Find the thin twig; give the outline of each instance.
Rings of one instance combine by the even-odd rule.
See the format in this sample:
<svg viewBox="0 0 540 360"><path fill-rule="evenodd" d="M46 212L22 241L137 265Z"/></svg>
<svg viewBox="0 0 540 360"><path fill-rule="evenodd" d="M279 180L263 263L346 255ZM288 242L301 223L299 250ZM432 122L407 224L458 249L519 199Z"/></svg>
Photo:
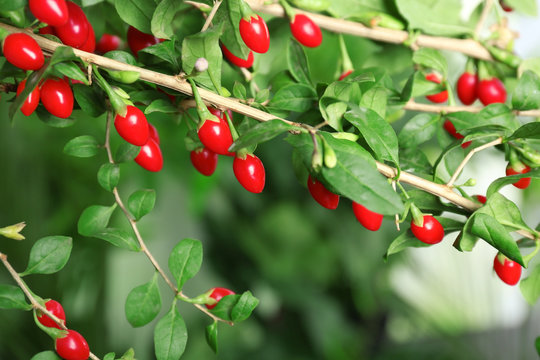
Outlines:
<svg viewBox="0 0 540 360"><path fill-rule="evenodd" d="M219 1L214 1L214 5L205 22L201 30L201 32L204 32L210 25L214 17L222 2L222 0L217 0Z"/></svg>
<svg viewBox="0 0 540 360"><path fill-rule="evenodd" d="M493 5L493 0L485 0L485 3L481 14L474 31L474 38L478 39L483 27L486 20Z"/></svg>
<svg viewBox="0 0 540 360"><path fill-rule="evenodd" d="M414 111L437 113L443 113L466 112L477 113L483 110L485 107L475 106L458 106L442 105L428 104L418 103L411 99L405 105L402 109ZM523 111L513 110L513 113L518 116L527 117L540 117L540 109L536 109L534 110L525 110Z"/></svg>

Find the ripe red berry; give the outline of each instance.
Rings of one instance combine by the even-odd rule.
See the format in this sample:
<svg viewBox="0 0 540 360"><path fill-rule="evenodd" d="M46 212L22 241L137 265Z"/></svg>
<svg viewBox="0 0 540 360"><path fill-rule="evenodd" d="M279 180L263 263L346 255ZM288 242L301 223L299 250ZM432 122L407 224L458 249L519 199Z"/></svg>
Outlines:
<svg viewBox="0 0 540 360"><path fill-rule="evenodd" d="M447 119L443 124L443 128L453 137L459 140L464 138L464 136L460 134L456 131L455 127L451 121ZM471 143L471 141L467 141L469 142L462 143L460 147L464 148L468 147Z"/></svg>
<svg viewBox="0 0 540 360"><path fill-rule="evenodd" d="M523 168L519 170L515 169L510 165L512 164L508 164L506 168L506 175L508 176L520 174L524 174L530 172L530 167L524 164L523 163ZM516 182L512 184L514 186L520 189L524 189L526 188L530 185L531 179L530 177L525 177L520 179Z"/></svg>
<svg viewBox="0 0 540 360"><path fill-rule="evenodd" d="M505 283L509 285L516 285L519 281L521 276L522 268L518 263L509 259L505 256L499 253L495 257L493 267L496 273L501 280Z"/></svg>
<svg viewBox="0 0 540 360"><path fill-rule="evenodd" d="M411 222L411 230L414 236L421 241L428 244L436 244L443 240L444 234L444 230L441 224L433 216L429 215L423 215L423 226L419 226L414 223L414 218Z"/></svg>
<svg viewBox="0 0 540 360"><path fill-rule="evenodd" d="M150 123L148 123L149 131L149 137L153 139L159 146L160 142L159 134L155 126Z"/></svg>
<svg viewBox="0 0 540 360"><path fill-rule="evenodd" d="M269 44L270 40L269 33L267 26L264 20L259 16L259 15L255 14L249 18L249 21L243 18L240 20L239 27L239 31L242 38L247 47L253 51L259 53L266 53L269 48Z"/></svg>
<svg viewBox="0 0 540 360"><path fill-rule="evenodd" d="M66 319L63 307L60 303L54 300L50 300L45 303L46 309L59 319L65 321ZM52 327L60 329L62 328L48 316L44 314L42 314L37 317L38 321L43 325L47 327Z"/></svg>
<svg viewBox="0 0 540 360"><path fill-rule="evenodd" d="M88 35L87 39L84 44L79 47L80 50L92 53L95 51L96 46L95 33L93 28L91 24L88 22Z"/></svg>
<svg viewBox="0 0 540 360"><path fill-rule="evenodd" d="M256 156L252 154L247 154L245 158L235 157L233 164L233 171L240 184L247 190L253 193L260 193L263 191L265 184L265 170L262 161Z"/></svg>
<svg viewBox="0 0 540 360"><path fill-rule="evenodd" d="M474 195L474 196L480 203L484 204L488 201L487 200L486 196L480 195Z"/></svg>
<svg viewBox="0 0 540 360"><path fill-rule="evenodd" d="M217 287L218 288L213 288L213 290L209 297L215 299L216 303L212 305L204 305L209 309L213 309L222 298L229 295L234 295L235 293L229 289Z"/></svg>
<svg viewBox="0 0 540 360"><path fill-rule="evenodd" d="M350 75L353 71L354 70L349 70L344 72L340 75L340 76L338 80L340 81L344 79Z"/></svg>
<svg viewBox="0 0 540 360"><path fill-rule="evenodd" d="M196 170L200 172L203 175L207 176L211 176L214 172L217 166L218 159L218 155L212 151L204 147L202 148L191 151L190 156L191 161Z"/></svg>
<svg viewBox="0 0 540 360"><path fill-rule="evenodd" d="M309 47L316 47L320 45L322 41L322 34L320 29L318 25L313 22L309 17L303 14L296 14L293 20L290 24L291 33L295 38L298 41L303 45Z"/></svg>
<svg viewBox="0 0 540 360"><path fill-rule="evenodd" d="M82 335L77 332L73 330L67 330L68 333L65 337L56 339L55 346L56 351L61 358L67 360L85 360L89 358L90 353L88 344Z"/></svg>
<svg viewBox="0 0 540 360"><path fill-rule="evenodd" d="M161 170L163 166L163 159L161 151L159 145L151 138L149 138L146 144L143 145L139 153L135 159L135 162L145 169L152 172L157 172Z"/></svg>
<svg viewBox="0 0 540 360"><path fill-rule="evenodd" d="M477 87L477 91L478 99L486 106L493 103L505 103L507 94L503 83L497 78L492 78L487 80L480 80Z"/></svg>
<svg viewBox="0 0 540 360"><path fill-rule="evenodd" d="M3 49L3 53L7 61L19 68L25 70L38 70L44 65L44 56L42 50L34 39L26 33L13 33L4 38Z"/></svg>
<svg viewBox="0 0 540 360"><path fill-rule="evenodd" d="M445 90L436 94L428 95L425 97L432 102L437 103L442 103L448 100L448 94L447 90ZM435 73L430 73L425 76L426 80L440 84L441 82L441 78Z"/></svg>
<svg viewBox="0 0 540 360"><path fill-rule="evenodd" d="M143 33L134 27L130 26L127 33L127 42L130 49L135 56L137 56L138 52L143 49L150 46L157 44L164 41L150 34Z"/></svg>
<svg viewBox="0 0 540 360"><path fill-rule="evenodd" d="M383 215L375 212L371 211L362 205L353 201L352 204L353 211L358 221L367 229L371 231L376 231L380 228L383 219Z"/></svg>
<svg viewBox="0 0 540 360"><path fill-rule="evenodd" d="M98 42L96 46L96 51L99 53L104 54L110 51L116 50L119 48L121 39L118 36L109 34L103 34L101 38Z"/></svg>
<svg viewBox="0 0 540 360"><path fill-rule="evenodd" d="M29 0L28 3L31 12L36 18L42 22L52 26L61 26L67 23L69 17L68 8L65 0Z"/></svg>
<svg viewBox="0 0 540 360"><path fill-rule="evenodd" d="M203 145L214 152L221 155L235 155L228 151L229 147L232 145L233 141L229 126L226 120L221 117L217 116L218 122L208 119L204 121L202 126L198 129L198 136Z"/></svg>
<svg viewBox="0 0 540 360"><path fill-rule="evenodd" d="M122 138L131 144L138 146L141 146L147 143L150 133L147 120L143 112L135 106L128 105L126 114L124 117L119 114L115 116L114 124L117 131Z"/></svg>
<svg viewBox="0 0 540 360"><path fill-rule="evenodd" d="M67 4L69 15L68 21L62 26L55 26L55 30L58 36L63 43L69 46L79 48L87 41L89 33L89 23L82 9L76 4L70 1L66 1Z"/></svg>
<svg viewBox="0 0 540 360"><path fill-rule="evenodd" d="M41 101L45 107L51 114L60 118L66 118L70 116L73 109L74 99L72 90L68 82L63 79L57 78L58 79L48 78L43 84L40 89Z"/></svg>
<svg viewBox="0 0 540 360"><path fill-rule="evenodd" d="M32 92L28 96L21 107L21 111L24 115L29 116L34 112L37 107L39 103L40 97L40 91L37 85ZM24 89L26 84L26 79L19 83L16 93L18 97Z"/></svg>
<svg viewBox="0 0 540 360"><path fill-rule="evenodd" d="M464 72L458 80L456 88L457 88L457 94L461 102L466 105L471 105L477 98L477 88L478 78L476 74L472 74L468 72Z"/></svg>
<svg viewBox="0 0 540 360"><path fill-rule="evenodd" d="M38 32L43 35L47 34L51 35L55 35L56 37L56 33L53 27L49 25L38 29Z"/></svg>
<svg viewBox="0 0 540 360"><path fill-rule="evenodd" d="M223 53L226 59L234 65L240 67L244 68L248 68L252 66L254 61L254 56L252 51L250 51L246 60L245 60L232 54L223 44L221 45Z"/></svg>
<svg viewBox="0 0 540 360"><path fill-rule="evenodd" d="M339 201L339 195L335 194L330 191L320 182L316 179L312 178L310 174L308 177L307 186L310 193L315 200L322 206L328 209L332 210L337 208Z"/></svg>

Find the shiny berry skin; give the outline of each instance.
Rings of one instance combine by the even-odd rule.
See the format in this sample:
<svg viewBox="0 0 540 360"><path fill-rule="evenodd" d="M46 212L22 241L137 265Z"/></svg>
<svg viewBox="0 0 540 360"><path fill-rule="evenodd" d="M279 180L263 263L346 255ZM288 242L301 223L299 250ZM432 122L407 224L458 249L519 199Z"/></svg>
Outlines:
<svg viewBox="0 0 540 360"><path fill-rule="evenodd" d="M140 151L136 158L135 157L135 162L145 169L152 172L158 172L162 169L163 165L163 159L160 147L152 138L149 138L146 144L142 146Z"/></svg>
<svg viewBox="0 0 540 360"><path fill-rule="evenodd" d="M228 151L229 147L232 145L233 141L229 126L226 120L221 117L216 117L218 122L206 119L198 131L198 137L202 144L207 148L218 154L231 156L233 154Z"/></svg>
<svg viewBox="0 0 540 360"><path fill-rule="evenodd" d="M508 164L505 171L507 176L522 174L524 174L530 172L530 167L524 164L523 163L524 168L519 171L515 169L509 164ZM516 182L512 184L514 186L520 189L524 189L528 187L530 185L531 179L530 177L525 177L520 179Z"/></svg>
<svg viewBox="0 0 540 360"><path fill-rule="evenodd" d="M137 56L138 52L143 49L150 46L160 43L162 40L150 34L143 33L134 27L130 26L127 33L127 42L130 49L135 56Z"/></svg>
<svg viewBox="0 0 540 360"><path fill-rule="evenodd" d="M477 98L477 90L478 78L476 74L472 74L468 72L464 72L459 78L456 86L457 90L457 95L461 102L466 105L470 105L474 103Z"/></svg>
<svg viewBox="0 0 540 360"><path fill-rule="evenodd" d="M218 159L218 155L212 151L204 147L202 148L191 151L190 155L190 159L192 164L199 173L206 176L211 176L214 172L217 166Z"/></svg>
<svg viewBox="0 0 540 360"><path fill-rule="evenodd" d="M516 262L509 259L502 255L500 257L504 258L503 263L499 258L499 254L497 254L494 259L493 267L496 273L501 280L505 283L512 286L517 284L520 280L522 269L521 265Z"/></svg>
<svg viewBox="0 0 540 360"><path fill-rule="evenodd" d="M344 72L340 75L340 76L338 80L340 81L344 79L350 75L353 71L354 70L349 70Z"/></svg>
<svg viewBox="0 0 540 360"><path fill-rule="evenodd" d="M318 25L313 22L309 17L303 14L296 14L293 20L290 24L291 32L295 39L303 45L309 47L315 47L319 46L322 42L322 34L320 29Z"/></svg>
<svg viewBox="0 0 540 360"><path fill-rule="evenodd" d="M87 39L85 43L79 47L80 50L92 53L95 51L96 45L95 33L93 28L91 24L88 22L88 35Z"/></svg>
<svg viewBox="0 0 540 360"><path fill-rule="evenodd" d="M29 0L28 3L31 12L36 18L42 22L52 26L61 26L67 23L69 17L68 8L65 0Z"/></svg>
<svg viewBox="0 0 540 360"><path fill-rule="evenodd" d="M209 309L213 309L222 298L229 295L234 295L235 293L229 289L217 287L218 288L213 288L213 290L209 297L214 299L218 302L212 305L204 305Z"/></svg>
<svg viewBox="0 0 540 360"><path fill-rule="evenodd" d="M155 126L150 123L148 123L149 131L149 137L153 139L159 146L160 142L159 134Z"/></svg>
<svg viewBox="0 0 540 360"><path fill-rule="evenodd" d="M244 68L248 68L252 66L254 61L254 56L252 51L250 51L246 60L245 60L232 54L223 44L221 45L223 54L228 61L234 65L238 67Z"/></svg>
<svg viewBox="0 0 540 360"><path fill-rule="evenodd" d="M477 90L478 99L486 106L493 103L505 103L507 94L504 84L497 78L493 78L488 80L482 80L478 83Z"/></svg>
<svg viewBox="0 0 540 360"><path fill-rule="evenodd" d="M442 103L448 100L448 94L447 90L445 90L436 94L428 95L425 97L432 102L437 103ZM426 75L426 80L440 84L441 83L441 79L438 75L434 73L431 73Z"/></svg>
<svg viewBox="0 0 540 360"><path fill-rule="evenodd" d="M34 39L26 33L13 33L4 38L3 49L3 53L7 61L19 68L25 70L38 70L44 65L44 56L42 50Z"/></svg>
<svg viewBox="0 0 540 360"><path fill-rule="evenodd" d="M51 114L60 118L66 118L71 115L73 108L74 100L73 93L70 86L66 80L57 78L58 79L48 78L42 85L40 90L41 100L42 103Z"/></svg>
<svg viewBox="0 0 540 360"><path fill-rule="evenodd" d="M62 338L57 338L55 342L55 347L56 351L61 358L67 360L86 360L90 355L89 347L88 344L82 335L77 332L73 330L67 330L68 334Z"/></svg>
<svg viewBox="0 0 540 360"><path fill-rule="evenodd" d="M123 118L120 114L116 114L114 122L115 127L120 136L129 143L138 146L142 146L146 144L150 135L150 132L147 119L141 110L134 106L128 105L126 114Z"/></svg>
<svg viewBox="0 0 540 360"><path fill-rule="evenodd" d="M352 204L353 211L358 221L367 229L371 231L376 231L380 228L383 219L383 215L375 212L371 211L362 205L353 201Z"/></svg>
<svg viewBox="0 0 540 360"><path fill-rule="evenodd" d="M336 209L339 203L339 195L335 194L330 191L320 182L316 179L312 178L310 174L308 177L307 186L310 193L315 200L322 206L326 208L331 210Z"/></svg>
<svg viewBox="0 0 540 360"><path fill-rule="evenodd" d="M486 196L480 195L475 195L473 196L477 199L476 200L483 204L485 204L487 200Z"/></svg>
<svg viewBox="0 0 540 360"><path fill-rule="evenodd" d="M256 15L251 16L248 21L243 18L240 20L239 27L239 31L242 38L247 47L253 51L259 53L266 53L269 48L270 39L269 32L267 26L265 22L259 15L255 14Z"/></svg>
<svg viewBox="0 0 540 360"><path fill-rule="evenodd" d="M433 216L429 215L423 215L423 226L421 227L415 224L413 219L411 222L411 230L414 236L419 240L427 244L436 244L443 240L444 234L444 230L441 224Z"/></svg>
<svg viewBox="0 0 540 360"><path fill-rule="evenodd" d="M263 191L265 184L265 170L262 161L256 156L252 154L247 154L245 158L235 157L233 164L233 171L240 184L247 190L253 193L260 193Z"/></svg>
<svg viewBox="0 0 540 360"><path fill-rule="evenodd" d="M101 38L98 42L96 46L96 50L97 52L102 54L106 53L110 51L116 50L119 48L121 40L118 36L109 34L103 34Z"/></svg>
<svg viewBox="0 0 540 360"><path fill-rule="evenodd" d="M32 92L28 96L24 102L21 107L21 111L24 115L29 116L34 112L37 107L39 103L40 97L40 91L37 85ZM16 93L18 97L23 90L25 89L26 79L19 83Z"/></svg>
<svg viewBox="0 0 540 360"><path fill-rule="evenodd" d="M455 127L451 121L450 120L446 120L443 124L443 128L453 137L459 140L464 138L464 136L460 134L456 131ZM467 141L469 142L462 143L460 147L464 148L468 147L471 143L471 141Z"/></svg>
<svg viewBox="0 0 540 360"><path fill-rule="evenodd" d="M66 319L63 307L60 303L54 300L50 300L45 303L46 309L59 319L65 321ZM61 327L49 317L45 314L41 314L41 315L37 317L38 321L43 325L47 327L52 327L56 328L61 329Z"/></svg>
<svg viewBox="0 0 540 360"><path fill-rule="evenodd" d="M89 33L89 23L82 9L76 4L70 1L67 1L69 16L67 23L61 26L56 26L55 31L62 42L66 45L78 48L82 46L87 41Z"/></svg>

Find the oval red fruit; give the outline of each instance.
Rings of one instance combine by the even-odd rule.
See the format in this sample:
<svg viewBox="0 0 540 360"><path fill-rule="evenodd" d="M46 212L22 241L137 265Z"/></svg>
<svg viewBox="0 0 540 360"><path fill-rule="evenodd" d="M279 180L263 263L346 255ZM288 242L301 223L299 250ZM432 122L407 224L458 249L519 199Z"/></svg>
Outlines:
<svg viewBox="0 0 540 360"><path fill-rule="evenodd" d="M119 36L108 34L103 34L96 46L96 51L103 54L108 52L111 51L116 50L119 48L121 40Z"/></svg>
<svg viewBox="0 0 540 360"><path fill-rule="evenodd" d="M485 204L487 200L486 196L480 195L474 195L474 196L480 203Z"/></svg>
<svg viewBox="0 0 540 360"><path fill-rule="evenodd" d="M21 107L21 111L24 115L28 116L32 114L38 106L40 98L40 91L37 85L32 92L28 96L24 102ZM18 97L24 89L26 84L26 79L19 83L16 93Z"/></svg>
<svg viewBox="0 0 540 360"><path fill-rule="evenodd" d="M39 34L45 35L46 34L51 35L55 35L56 37L56 33L53 27L51 26L46 26L38 29Z"/></svg>
<svg viewBox="0 0 540 360"><path fill-rule="evenodd" d="M265 170L262 161L256 156L252 154L247 154L245 158L235 157L233 164L233 171L240 184L247 190L253 193L260 193L263 191L265 184Z"/></svg>
<svg viewBox="0 0 540 360"><path fill-rule="evenodd" d="M367 229L371 231L376 231L380 228L383 219L383 215L375 212L371 211L362 205L353 201L352 204L354 214L358 221Z"/></svg>
<svg viewBox="0 0 540 360"><path fill-rule="evenodd" d="M245 60L232 54L223 44L221 45L223 53L226 59L231 63L236 66L244 68L248 68L252 66L254 61L254 56L252 51L250 51L246 60Z"/></svg>
<svg viewBox="0 0 540 360"><path fill-rule="evenodd" d="M414 219L411 223L411 230L414 236L419 240L425 243L430 244L436 244L443 240L444 234L444 230L442 226L437 219L430 215L423 215L423 226L421 227L415 224Z"/></svg>
<svg viewBox="0 0 540 360"><path fill-rule="evenodd" d="M232 145L233 141L229 126L226 120L220 117L216 117L219 121L207 120L204 121L202 126L198 129L198 136L203 145L214 152L221 155L234 155L228 151L229 147Z"/></svg>
<svg viewBox="0 0 540 360"><path fill-rule="evenodd" d="M479 81L477 88L477 92L478 98L482 103L482 104L486 106L493 103L505 103L507 94L504 84L497 78L491 78L493 79L483 80Z"/></svg>
<svg viewBox="0 0 540 360"><path fill-rule="evenodd" d="M87 39L83 45L79 47L80 50L92 53L95 51L96 46L95 33L93 28L91 24L88 22L88 35Z"/></svg>
<svg viewBox="0 0 540 360"><path fill-rule="evenodd" d="M468 72L464 72L459 78L456 86L457 90L457 94L461 102L466 105L472 105L477 98L477 90L478 78L476 74L472 74Z"/></svg>
<svg viewBox="0 0 540 360"><path fill-rule="evenodd" d="M295 38L298 41L303 45L309 47L316 47L320 45L322 41L322 34L320 29L318 25L313 22L309 17L303 14L296 14L293 20L290 24L291 33Z"/></svg>
<svg viewBox="0 0 540 360"><path fill-rule="evenodd" d="M54 300L50 300L45 303L45 308L55 316L61 320L66 320L64 309L60 303ZM48 316L44 314L42 314L37 317L38 321L43 325L47 327L52 327L60 329L62 328Z"/></svg>
<svg viewBox="0 0 540 360"><path fill-rule="evenodd" d="M344 79L350 75L353 71L354 70L348 70L344 72L343 72L340 76L338 80L340 81Z"/></svg>
<svg viewBox="0 0 540 360"><path fill-rule="evenodd" d="M58 79L48 78L43 84L40 89L41 101L46 109L53 115L62 118L66 118L71 115L73 108L74 100L73 93L69 84L63 79L56 78Z"/></svg>
<svg viewBox="0 0 540 360"><path fill-rule="evenodd" d="M202 148L191 151L190 155L190 159L195 169L203 175L207 176L211 176L214 172L217 166L218 159L218 155L214 152L204 147Z"/></svg>
<svg viewBox="0 0 540 360"><path fill-rule="evenodd" d="M453 137L459 140L464 138L464 136L460 134L456 131L455 127L451 121L447 119L443 124L443 128ZM464 148L468 147L471 143L471 141L467 141L467 142L461 144L461 147Z"/></svg>
<svg viewBox="0 0 540 360"><path fill-rule="evenodd" d="M507 176L523 174L530 172L530 167L524 164L523 165L523 169L519 170L519 171L515 169L509 164L508 164L505 171ZM528 187L530 185L531 179L530 177L525 177L520 179L516 182L512 184L514 186L520 189L524 189Z"/></svg>
<svg viewBox="0 0 540 360"><path fill-rule="evenodd" d="M3 49L3 53L7 61L19 68L25 70L38 70L44 65L44 56L42 50L34 39L26 33L13 33L4 38Z"/></svg>
<svg viewBox="0 0 540 360"><path fill-rule="evenodd" d="M75 47L77 48L81 46L87 41L89 32L88 20L82 9L76 4L70 1L66 1L67 4L69 15L68 21L62 26L55 26L55 30L58 36L63 43L69 46Z"/></svg>
<svg viewBox="0 0 540 360"><path fill-rule="evenodd" d="M28 2L29 8L31 12L36 18L42 22L52 26L61 26L67 23L69 17L68 8L65 0L29 0Z"/></svg>
<svg viewBox="0 0 540 360"><path fill-rule="evenodd" d="M213 290L209 297L215 299L217 303L210 305L204 305L209 309L213 309L222 298L229 295L234 295L235 293L229 289L217 287L218 288L213 288Z"/></svg>
<svg viewBox="0 0 540 360"><path fill-rule="evenodd" d="M310 193L315 200L322 206L326 208L331 210L336 209L339 203L339 195L335 194L330 191L318 180L313 178L309 175L308 177L307 186Z"/></svg>
<svg viewBox="0 0 540 360"><path fill-rule="evenodd" d="M114 124L117 131L122 138L131 144L138 146L141 146L147 143L150 133L148 122L143 112L135 106L127 105L127 112L125 116L118 114L115 117Z"/></svg>
<svg viewBox="0 0 540 360"><path fill-rule="evenodd" d="M239 31L242 38L247 47L253 51L259 53L266 53L269 48L269 44L270 40L269 33L267 26L264 20L259 15L255 14L249 18L249 21L243 18L240 20L239 27Z"/></svg>
<svg viewBox="0 0 540 360"><path fill-rule="evenodd" d="M87 360L90 355L89 347L88 344L82 335L77 332L73 330L67 330L68 334L62 338L57 338L55 342L55 347L56 351L60 357L66 360Z"/></svg>
<svg viewBox="0 0 540 360"><path fill-rule="evenodd" d="M520 280L522 269L521 265L516 262L509 259L505 256L499 253L495 256L494 261L493 267L496 273L501 280L505 283L512 286L517 284Z"/></svg>
<svg viewBox="0 0 540 360"><path fill-rule="evenodd" d="M425 97L432 102L437 103L442 103L448 100L448 94L447 90L445 90L436 94L428 95ZM426 80L439 84L441 83L441 79L438 75L434 73L431 73L426 75Z"/></svg>
<svg viewBox="0 0 540 360"><path fill-rule="evenodd" d="M163 159L160 147L152 138L149 138L146 144L142 146L140 151L136 158L135 157L135 162L145 169L152 172L157 172L161 170L163 166Z"/></svg>
<svg viewBox="0 0 540 360"><path fill-rule="evenodd" d="M159 146L160 142L159 134L155 126L150 123L148 123L149 131L149 137L153 139Z"/></svg>
<svg viewBox="0 0 540 360"><path fill-rule="evenodd" d="M143 33L134 27L130 26L127 33L127 42L130 49L135 56L137 56L138 52L143 49L150 46L160 43L162 40L150 34Z"/></svg>

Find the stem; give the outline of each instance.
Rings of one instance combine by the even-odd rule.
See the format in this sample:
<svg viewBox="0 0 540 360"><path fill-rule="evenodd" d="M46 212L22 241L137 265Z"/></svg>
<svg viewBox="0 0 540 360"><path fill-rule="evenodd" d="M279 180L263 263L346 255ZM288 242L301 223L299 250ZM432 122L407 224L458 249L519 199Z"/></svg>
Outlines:
<svg viewBox="0 0 540 360"><path fill-rule="evenodd" d="M222 0L216 0L218 1L214 1L214 5L205 22L201 30L201 32L203 32L208 29L218 9L222 2Z"/></svg>
<svg viewBox="0 0 540 360"><path fill-rule="evenodd" d="M338 38L339 40L340 49L342 64L342 74L350 70L354 70L354 66L353 65L350 57L342 34L339 34Z"/></svg>
<svg viewBox="0 0 540 360"><path fill-rule="evenodd" d="M486 0L480 17L477 23L475 28L473 37L477 40L479 36L485 22L488 16L493 4L493 0Z"/></svg>

